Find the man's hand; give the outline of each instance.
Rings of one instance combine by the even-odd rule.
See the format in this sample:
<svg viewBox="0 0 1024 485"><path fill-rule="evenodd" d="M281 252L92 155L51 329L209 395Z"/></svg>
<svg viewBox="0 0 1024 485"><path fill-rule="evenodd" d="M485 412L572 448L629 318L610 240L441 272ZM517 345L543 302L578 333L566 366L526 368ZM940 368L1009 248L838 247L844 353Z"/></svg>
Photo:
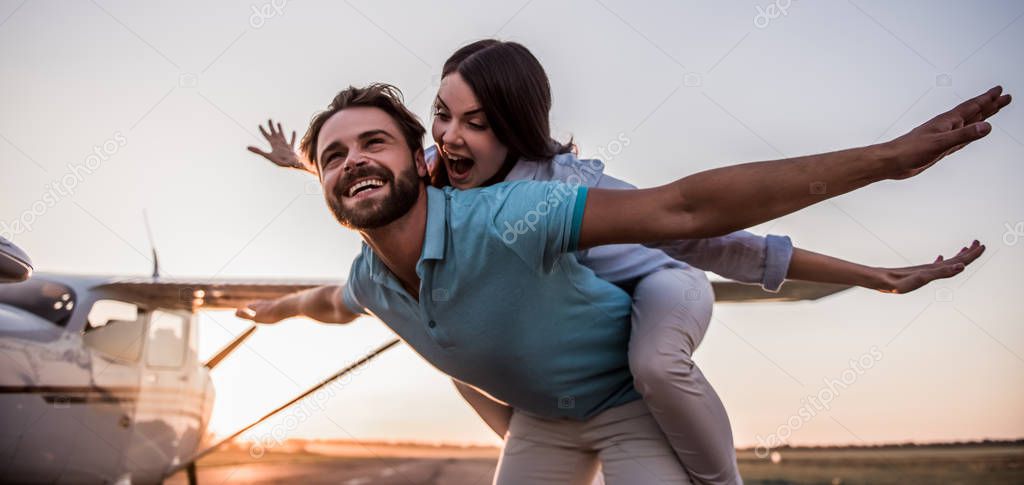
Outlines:
<svg viewBox="0 0 1024 485"><path fill-rule="evenodd" d="M945 260L941 254L932 264L900 268L878 268L880 284L875 289L887 293L901 294L913 291L937 279L949 278L962 272L966 266L970 264L983 254L985 247L975 240L970 247L964 247L955 257Z"/></svg>
<svg viewBox="0 0 1024 485"><path fill-rule="evenodd" d="M359 316L348 309L343 302L344 285L332 285L313 288L286 295L272 300L259 300L251 302L236 311L236 316L259 323L276 323L285 319L300 316L308 317L323 323L342 324L350 322Z"/></svg>
<svg viewBox="0 0 1024 485"><path fill-rule="evenodd" d="M281 167L297 169L313 173L312 167L295 151L296 131L292 132L290 141L287 140L280 123L276 123L276 130L272 120L268 118L268 126L269 132L261 125L259 128L261 133L271 145L271 152L266 152L254 146L247 146L248 150L261 156Z"/></svg>
<svg viewBox="0 0 1024 485"><path fill-rule="evenodd" d="M291 294L287 296L273 300L259 300L250 302L243 308L236 310L236 316L257 323L270 324L279 322L285 319L297 316L295 312L296 308L293 302L294 298Z"/></svg>
<svg viewBox="0 0 1024 485"><path fill-rule="evenodd" d="M891 179L904 179L915 176L933 165L944 157L985 136L992 130L991 125L985 121L1011 102L1011 95L1002 95L1002 86L996 86L985 93L962 103L954 108L933 118L906 134L883 145L884 156L892 165Z"/></svg>

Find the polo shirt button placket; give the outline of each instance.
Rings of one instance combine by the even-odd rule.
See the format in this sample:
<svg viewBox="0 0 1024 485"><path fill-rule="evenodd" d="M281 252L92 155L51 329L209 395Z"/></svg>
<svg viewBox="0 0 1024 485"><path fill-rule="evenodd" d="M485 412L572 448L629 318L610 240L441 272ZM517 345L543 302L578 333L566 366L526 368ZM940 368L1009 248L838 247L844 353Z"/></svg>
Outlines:
<svg viewBox="0 0 1024 485"><path fill-rule="evenodd" d="M428 327L433 328L435 328L437 324L436 323L434 320L430 320L428 323Z"/></svg>

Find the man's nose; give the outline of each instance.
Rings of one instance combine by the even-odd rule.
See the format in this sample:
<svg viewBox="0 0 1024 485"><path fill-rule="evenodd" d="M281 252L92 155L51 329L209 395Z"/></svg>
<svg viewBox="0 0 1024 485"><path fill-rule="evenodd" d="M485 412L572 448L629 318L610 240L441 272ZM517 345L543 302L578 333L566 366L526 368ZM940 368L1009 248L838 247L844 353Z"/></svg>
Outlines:
<svg viewBox="0 0 1024 485"><path fill-rule="evenodd" d="M346 159L343 166L343 171L347 172L364 165L368 164L366 158L360 155L356 154L357 155L351 155L348 157Z"/></svg>

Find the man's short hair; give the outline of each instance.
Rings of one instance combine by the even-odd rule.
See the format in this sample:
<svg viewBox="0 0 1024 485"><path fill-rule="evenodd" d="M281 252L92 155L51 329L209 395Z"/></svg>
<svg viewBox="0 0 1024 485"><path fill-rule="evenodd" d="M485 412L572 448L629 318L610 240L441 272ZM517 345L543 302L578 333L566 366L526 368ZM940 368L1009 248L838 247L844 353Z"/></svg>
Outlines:
<svg viewBox="0 0 1024 485"><path fill-rule="evenodd" d="M397 87L384 83L374 83L364 87L351 86L337 94L326 110L317 113L312 119L308 129L300 142L300 149L307 159L319 170L317 150L317 140L324 124L335 114L347 108L358 107L373 107L381 109L389 115L400 128L410 149L414 153L422 148L422 141L426 131L419 118L405 107L401 91Z"/></svg>

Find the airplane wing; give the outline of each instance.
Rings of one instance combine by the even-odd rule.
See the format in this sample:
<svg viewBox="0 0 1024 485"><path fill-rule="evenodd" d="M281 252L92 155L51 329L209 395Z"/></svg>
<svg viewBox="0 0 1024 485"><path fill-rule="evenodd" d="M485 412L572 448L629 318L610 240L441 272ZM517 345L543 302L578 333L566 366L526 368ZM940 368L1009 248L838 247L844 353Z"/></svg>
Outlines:
<svg viewBox="0 0 1024 485"><path fill-rule="evenodd" d="M232 309L237 308L252 300L273 299L298 291L324 285L339 284L339 281L323 280L280 280L266 279L240 280L236 279L168 278L131 278L106 282L94 289L131 301L169 308L189 310L208 309ZM787 281L778 292L774 293L763 290L760 286L726 281L712 281L717 303L755 302L787 302L819 299L846 290L850 286L814 283L799 281Z"/></svg>
<svg viewBox="0 0 1024 485"><path fill-rule="evenodd" d="M767 292L758 285L740 283L729 281L712 281L716 303L769 302L790 302L808 300L817 300L852 288L851 286L810 282L791 280L787 280L777 293Z"/></svg>
<svg viewBox="0 0 1024 485"><path fill-rule="evenodd" d="M324 285L340 284L339 281L329 280L221 279L148 277L122 279L106 282L93 289L129 301L169 308L188 310L211 309L235 309L252 300L273 299L295 292Z"/></svg>

